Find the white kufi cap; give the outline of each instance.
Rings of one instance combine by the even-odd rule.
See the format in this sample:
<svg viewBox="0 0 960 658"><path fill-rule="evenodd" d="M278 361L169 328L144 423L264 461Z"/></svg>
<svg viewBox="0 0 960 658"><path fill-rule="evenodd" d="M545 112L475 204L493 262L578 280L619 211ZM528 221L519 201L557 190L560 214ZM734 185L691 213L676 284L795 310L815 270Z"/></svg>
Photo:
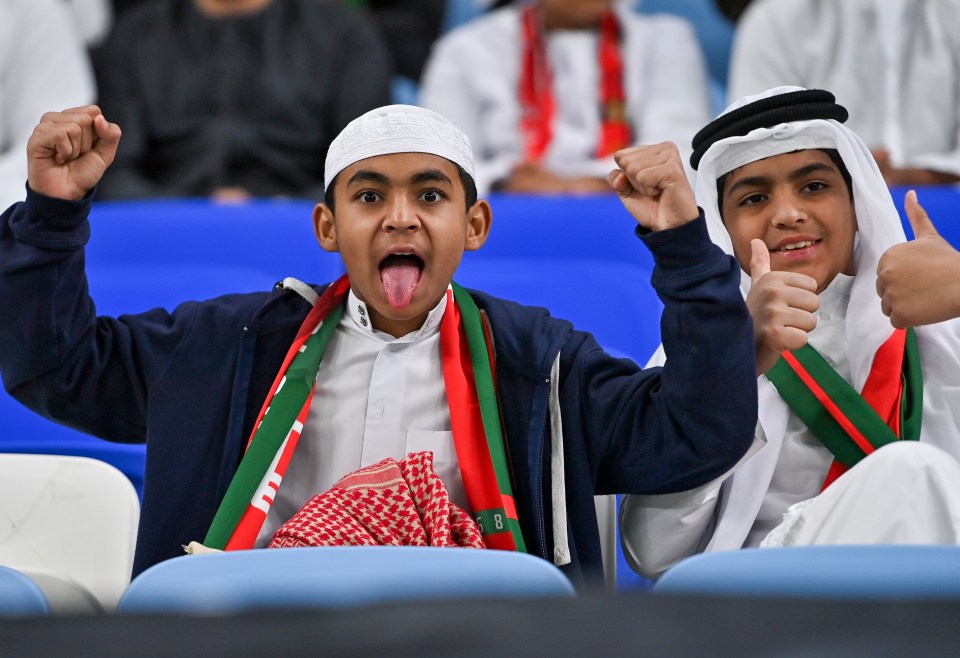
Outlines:
<svg viewBox="0 0 960 658"><path fill-rule="evenodd" d="M351 121L333 141L326 156L324 176L325 190L342 170L363 159L387 154L418 152L440 156L460 166L474 179L475 174L472 148L469 138L451 121L441 114L421 107L406 105L391 105L374 109Z"/></svg>

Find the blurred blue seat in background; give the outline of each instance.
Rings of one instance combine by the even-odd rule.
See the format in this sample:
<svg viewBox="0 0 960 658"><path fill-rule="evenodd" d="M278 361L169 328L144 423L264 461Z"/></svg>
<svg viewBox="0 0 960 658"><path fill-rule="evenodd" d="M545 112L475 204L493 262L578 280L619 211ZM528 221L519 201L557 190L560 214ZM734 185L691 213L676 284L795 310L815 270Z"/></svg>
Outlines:
<svg viewBox="0 0 960 658"><path fill-rule="evenodd" d="M523 304L546 307L553 316L571 321L576 328L593 334L604 348L617 356L628 357L643 366L659 344L659 324L662 304L650 286L650 271L642 267L608 260L571 259L474 257L469 252L464 258L456 275L457 282L466 287L473 288Z"/></svg>
<svg viewBox="0 0 960 658"><path fill-rule="evenodd" d="M312 225L313 202L302 200L258 200L236 205L217 204L204 200L177 199L133 202L103 202L95 204L91 217L92 236L87 248L88 263L96 266L133 264L156 265L188 264L192 266L247 268L265 273L275 282L289 276L316 283L327 281L343 271L339 256L324 252L317 244ZM197 282L197 288L184 289L184 294L193 296L243 291L223 280L223 289Z"/></svg>
<svg viewBox="0 0 960 658"><path fill-rule="evenodd" d="M493 221L489 239L480 251L467 253L465 260L475 258L507 257L528 259L551 258L569 260L612 261L652 270L653 260L648 250L634 233L637 223L625 209L616 195L575 196L531 196L502 194L489 197L493 212Z"/></svg>
<svg viewBox="0 0 960 658"><path fill-rule="evenodd" d="M484 13L494 0L447 0L443 26L440 34L442 34L463 24Z"/></svg>

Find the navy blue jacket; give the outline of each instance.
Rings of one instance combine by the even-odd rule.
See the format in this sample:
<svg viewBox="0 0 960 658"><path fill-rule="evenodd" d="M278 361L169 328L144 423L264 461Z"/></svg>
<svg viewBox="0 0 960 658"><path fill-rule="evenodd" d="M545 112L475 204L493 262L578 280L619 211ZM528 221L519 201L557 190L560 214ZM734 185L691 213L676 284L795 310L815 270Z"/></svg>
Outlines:
<svg viewBox="0 0 960 658"><path fill-rule="evenodd" d="M171 313L162 309L117 318L97 317L85 283L83 247L90 235L89 200L68 202L32 194L0 216L0 370L5 388L20 401L49 418L111 441L147 443L146 469L134 574L163 559L182 554L182 544L203 539L241 457L242 448L279 366L310 306L299 295L284 289L184 303ZM652 281L663 302L662 336L669 358L667 367L646 369L604 353L593 337L540 310L471 291L490 319L496 351L496 370L519 517L528 551L553 559L549 412L551 366L560 352L559 401L562 418L568 537L572 561L565 569L575 582L603 575L593 495L613 493L668 493L701 485L728 470L750 446L758 412L752 324L738 287L740 272L735 262L710 243L703 218L671 230L640 235L656 258Z"/></svg>

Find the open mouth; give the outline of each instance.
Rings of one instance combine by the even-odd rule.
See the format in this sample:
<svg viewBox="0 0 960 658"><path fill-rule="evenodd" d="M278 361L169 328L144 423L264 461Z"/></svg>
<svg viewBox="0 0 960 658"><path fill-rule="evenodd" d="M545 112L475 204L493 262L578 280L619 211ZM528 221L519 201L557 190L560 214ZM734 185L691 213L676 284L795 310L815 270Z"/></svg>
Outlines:
<svg viewBox="0 0 960 658"><path fill-rule="evenodd" d="M771 249L771 253L790 254L794 253L799 254L821 242L821 240L806 240L785 244L777 248Z"/></svg>
<svg viewBox="0 0 960 658"><path fill-rule="evenodd" d="M423 259L412 253L397 253L389 255L381 261L379 266L381 283L388 302L395 308L401 309L409 305L420 280L424 265Z"/></svg>

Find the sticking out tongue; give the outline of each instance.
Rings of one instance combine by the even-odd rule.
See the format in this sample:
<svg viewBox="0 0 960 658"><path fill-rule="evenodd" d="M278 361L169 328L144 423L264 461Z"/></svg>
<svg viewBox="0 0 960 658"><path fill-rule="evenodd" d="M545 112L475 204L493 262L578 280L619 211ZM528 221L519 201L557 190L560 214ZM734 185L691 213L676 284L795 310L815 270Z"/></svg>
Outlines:
<svg viewBox="0 0 960 658"><path fill-rule="evenodd" d="M395 308L404 308L410 303L420 279L422 262L416 256L398 256L394 255L385 259L381 266L380 271L381 282L388 301Z"/></svg>

